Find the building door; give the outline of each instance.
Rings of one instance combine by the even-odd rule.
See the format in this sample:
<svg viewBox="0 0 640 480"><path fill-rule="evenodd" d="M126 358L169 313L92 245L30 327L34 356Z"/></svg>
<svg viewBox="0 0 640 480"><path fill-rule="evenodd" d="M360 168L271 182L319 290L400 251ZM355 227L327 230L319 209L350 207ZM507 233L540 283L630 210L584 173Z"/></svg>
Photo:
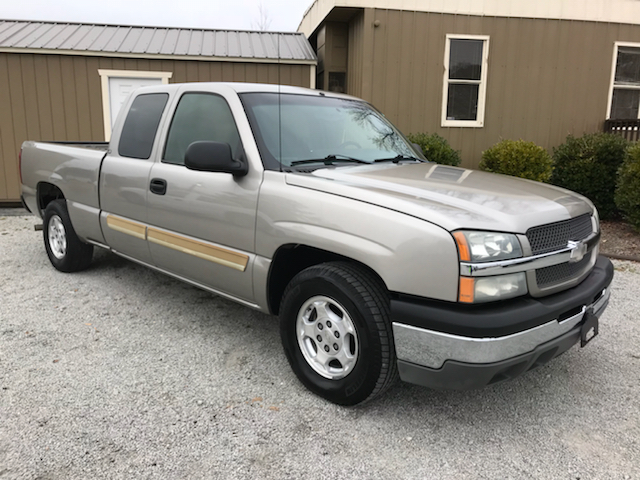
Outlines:
<svg viewBox="0 0 640 480"><path fill-rule="evenodd" d="M162 78L138 78L116 77L109 77L109 101L111 128L114 125L121 108L130 93L141 87L148 86L162 85Z"/></svg>
<svg viewBox="0 0 640 480"><path fill-rule="evenodd" d="M101 78L105 142L110 140L112 128L116 121L121 108L130 93L143 86L152 86L164 84L168 84L173 72L140 71L130 70L109 70L99 69L98 72Z"/></svg>

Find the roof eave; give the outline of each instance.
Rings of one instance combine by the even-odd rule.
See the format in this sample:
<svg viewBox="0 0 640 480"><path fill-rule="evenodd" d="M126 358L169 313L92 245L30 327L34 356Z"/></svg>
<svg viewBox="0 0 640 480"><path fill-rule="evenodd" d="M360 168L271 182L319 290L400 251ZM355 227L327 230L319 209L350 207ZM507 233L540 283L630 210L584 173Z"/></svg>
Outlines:
<svg viewBox="0 0 640 480"><path fill-rule="evenodd" d="M385 10L414 11L481 17L528 18L546 20L581 21L640 25L640 2L632 0L572 0L572 2L560 2L556 0L538 0L534 2L521 0L482 2L475 0L462 0L454 2L442 2L442 0L421 0L417 2L408 2L404 0L315 0L305 13L296 31L303 33L309 38L326 19L335 8L369 8Z"/></svg>
<svg viewBox="0 0 640 480"><path fill-rule="evenodd" d="M309 59L273 58L249 57L223 57L217 56L158 54L139 53L104 51L75 50L63 49L23 48L18 47L0 47L0 53L44 54L51 55L64 55L119 58L171 60L209 61L224 62L247 63L263 63L278 64L301 65L317 65L317 58Z"/></svg>

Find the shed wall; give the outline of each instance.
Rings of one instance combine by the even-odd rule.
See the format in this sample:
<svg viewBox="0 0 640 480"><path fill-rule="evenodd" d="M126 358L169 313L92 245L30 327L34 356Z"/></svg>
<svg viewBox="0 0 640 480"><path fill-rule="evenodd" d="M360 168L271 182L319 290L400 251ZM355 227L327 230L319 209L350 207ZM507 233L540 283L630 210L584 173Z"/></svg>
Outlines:
<svg viewBox="0 0 640 480"><path fill-rule="evenodd" d="M363 69L363 44L365 40L364 33L364 14L358 14L349 23L348 39L347 70L347 93L358 97L362 97Z"/></svg>
<svg viewBox="0 0 640 480"><path fill-rule="evenodd" d="M349 93L360 96L373 103L405 133L422 132L435 132L446 138L454 148L462 152L463 164L468 167L477 167L483 151L502 139L522 139L535 142L549 150L563 142L568 134L580 135L586 132L600 131L606 116L614 41L640 42L640 26L580 21L471 16L394 10L364 9L363 13L351 20L349 43ZM485 121L483 128L441 127L445 41L447 34L490 35Z"/></svg>
<svg viewBox="0 0 640 480"><path fill-rule="evenodd" d="M101 81L97 69L102 69L173 72L171 83L222 81L252 82L310 87L311 65L299 65L171 60L163 60L36 54L0 53L0 202L20 201L20 185L18 167L18 156L22 142L26 140L57 141L104 141L104 132Z"/></svg>

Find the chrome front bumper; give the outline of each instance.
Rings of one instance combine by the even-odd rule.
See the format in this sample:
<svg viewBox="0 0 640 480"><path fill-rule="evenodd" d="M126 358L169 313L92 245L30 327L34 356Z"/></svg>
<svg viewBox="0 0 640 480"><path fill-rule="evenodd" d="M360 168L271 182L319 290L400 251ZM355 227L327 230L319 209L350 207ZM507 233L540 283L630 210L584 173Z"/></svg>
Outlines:
<svg viewBox="0 0 640 480"><path fill-rule="evenodd" d="M498 337L479 338L460 336L421 328L393 321L393 330L397 357L399 361L439 370L448 360L470 364L487 364L499 362L534 351L537 347L560 337L575 329L582 321L587 311L591 309L596 316L600 317L608 304L610 293L609 288L605 288L592 304L582 306L579 312L561 321L557 319L527 330L509 335Z"/></svg>

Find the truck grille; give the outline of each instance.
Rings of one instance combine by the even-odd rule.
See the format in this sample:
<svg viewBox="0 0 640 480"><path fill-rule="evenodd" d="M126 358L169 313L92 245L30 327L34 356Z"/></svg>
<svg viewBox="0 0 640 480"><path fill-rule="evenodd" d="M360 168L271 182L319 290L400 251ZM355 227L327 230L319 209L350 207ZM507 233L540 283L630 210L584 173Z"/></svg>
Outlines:
<svg viewBox="0 0 640 480"><path fill-rule="evenodd" d="M559 250L567 247L569 241L579 241L587 238L593 233L593 228L590 215L586 214L575 218L563 221L531 228L526 233L533 255L543 254ZM591 263L593 253L589 253L581 260L575 263L567 263L536 269L535 274L537 289L547 288L560 285L582 275Z"/></svg>
<svg viewBox="0 0 640 480"><path fill-rule="evenodd" d="M531 228L527 231L526 235L531 247L533 255L546 253L566 248L569 240L577 241L587 238L592 232L592 226L590 214L586 214L581 216L568 220Z"/></svg>
<svg viewBox="0 0 640 480"><path fill-rule="evenodd" d="M580 275L589 264L591 258L591 254L587 255L580 261L575 263L565 263L542 268L536 270L536 281L539 288L542 288L561 283L562 282L573 278Z"/></svg>

